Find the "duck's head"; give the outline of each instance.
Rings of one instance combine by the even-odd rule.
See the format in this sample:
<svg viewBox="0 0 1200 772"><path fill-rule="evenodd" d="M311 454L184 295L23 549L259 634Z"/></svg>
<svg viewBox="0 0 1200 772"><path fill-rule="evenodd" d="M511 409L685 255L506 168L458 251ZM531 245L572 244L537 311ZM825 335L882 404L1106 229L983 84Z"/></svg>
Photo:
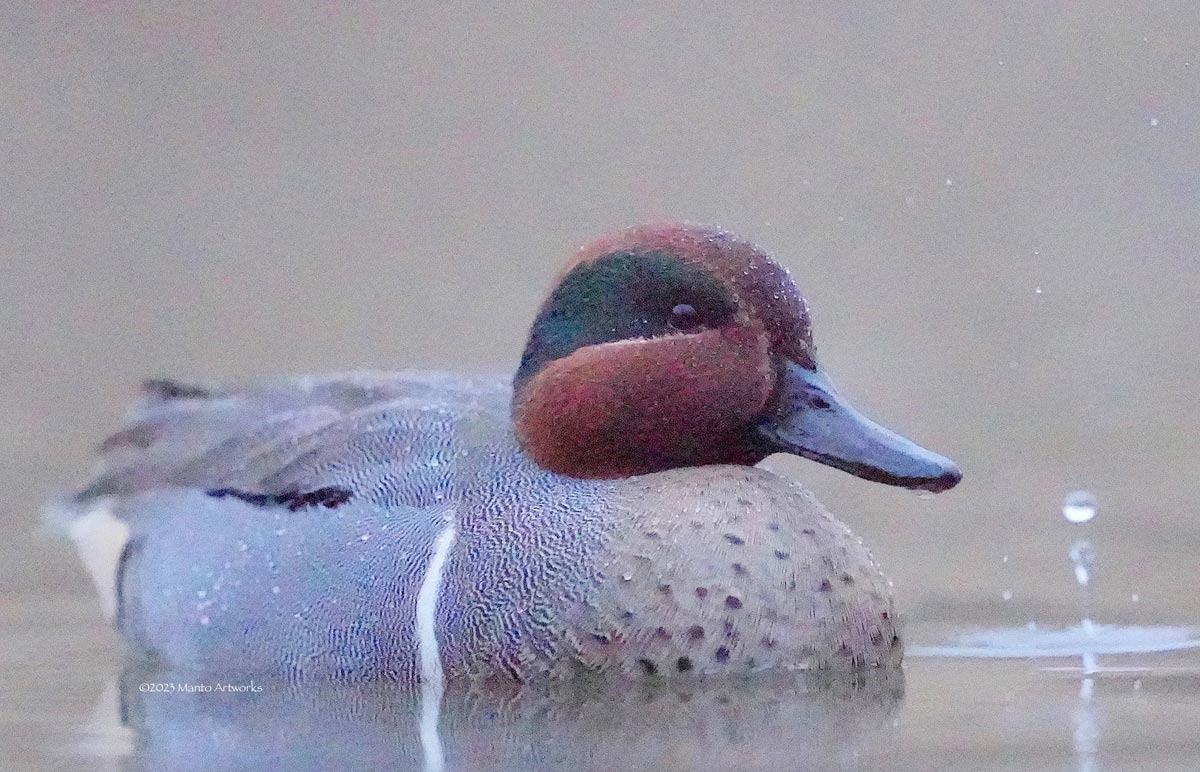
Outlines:
<svg viewBox="0 0 1200 772"><path fill-rule="evenodd" d="M724 231L691 225L637 227L582 249L565 268L533 324L514 384L513 416L522 447L543 468L580 478L616 478L680 467L720 463L754 464L776 451L799 455L873 481L939 492L958 484L961 474L951 460L923 448L863 416L840 396L816 360L807 306L788 273L763 250Z"/></svg>

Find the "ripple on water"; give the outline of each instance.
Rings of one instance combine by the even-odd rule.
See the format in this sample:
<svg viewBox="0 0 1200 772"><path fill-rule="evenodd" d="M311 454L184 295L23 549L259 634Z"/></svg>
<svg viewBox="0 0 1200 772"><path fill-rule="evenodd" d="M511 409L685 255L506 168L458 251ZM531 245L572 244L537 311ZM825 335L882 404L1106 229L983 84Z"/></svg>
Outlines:
<svg viewBox="0 0 1200 772"><path fill-rule="evenodd" d="M1078 657L1086 654L1103 655L1151 653L1161 653L1200 648L1200 627L1166 626L1125 626L1101 624L1063 628L1045 628L1036 626L984 629L961 633L940 644L911 646L908 651L909 656L925 657L988 658Z"/></svg>

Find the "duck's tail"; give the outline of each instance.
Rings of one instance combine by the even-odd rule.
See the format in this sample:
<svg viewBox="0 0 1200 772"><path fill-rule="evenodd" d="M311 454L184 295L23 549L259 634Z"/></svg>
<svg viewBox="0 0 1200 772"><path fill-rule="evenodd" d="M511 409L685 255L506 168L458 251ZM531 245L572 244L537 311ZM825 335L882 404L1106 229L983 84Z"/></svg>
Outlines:
<svg viewBox="0 0 1200 772"><path fill-rule="evenodd" d="M81 561L96 586L104 614L111 621L115 618L117 600L116 581L121 557L129 541L130 524L115 511L123 491L99 491L94 480L85 490L74 495L59 495L47 504L42 515L45 529L68 537L74 544ZM143 382L141 399L134 407L130 416L133 426L109 438L99 447L102 460L97 480L110 479L114 471L136 463L143 444L149 441L136 431L144 417L171 410L190 401L212 399L218 392L207 387L189 385L166 379L153 379Z"/></svg>
<svg viewBox="0 0 1200 772"><path fill-rule="evenodd" d="M60 497L50 502L43 512L43 522L47 528L67 536L74 544L81 561L96 587L104 615L110 622L114 620L116 609L116 580L121 556L129 540L130 528L127 522L114 515L112 498L93 499L83 503L67 497Z"/></svg>

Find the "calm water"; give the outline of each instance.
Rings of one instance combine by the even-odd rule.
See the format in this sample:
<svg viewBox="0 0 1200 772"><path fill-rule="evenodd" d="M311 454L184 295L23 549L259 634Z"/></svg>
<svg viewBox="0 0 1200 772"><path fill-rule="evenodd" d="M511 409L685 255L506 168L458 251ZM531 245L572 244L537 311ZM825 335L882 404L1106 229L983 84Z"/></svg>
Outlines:
<svg viewBox="0 0 1200 772"><path fill-rule="evenodd" d="M905 669L836 677L787 677L753 681L649 687L613 683L565 685L555 692L448 693L436 716L420 695L381 685L331 687L138 670L113 658L109 640L75 604L41 602L23 610L26 626L39 634L6 640L6 702L4 720L10 768L251 770L269 768L308 769L609 770L617 769L874 770L1195 770L1200 757L1200 654L1146 655L1101 658L1108 670L1089 678L1040 665L1073 665L1073 660L971 660L911 656Z"/></svg>
<svg viewBox="0 0 1200 772"><path fill-rule="evenodd" d="M138 687L168 676L130 672L70 549L39 526L42 502L85 477L93 445L116 426L138 379L163 374L202 380L363 367L513 369L535 307L571 245L629 223L670 217L716 222L761 240L789 267L813 307L820 354L842 390L871 414L958 462L967 476L956 490L927 500L790 458L767 463L811 488L864 538L893 578L913 645L941 646L982 628L976 648L1035 648L1030 631L1094 622L1131 628L1198 626L1200 392L1200 11L1193 3L925 4L920 9L796 10L785 4L631 12L515 3L490 13L429 2L305 10L290 2L196 7L161 3L0 4L0 440L0 769L262 769L282 755L290 768L431 768L492 769L1194 770L1200 768L1200 653L1098 655L1101 672L1085 683L1075 658L1036 660L909 656L904 671L822 682L802 679L655 690L592 683L553 694L448 694L438 713L416 696L374 687L336 690L268 684L255 693L150 693ZM1081 488L1097 497L1096 518L1072 525L1060 513L1065 495ZM1095 550L1085 604L1068 553L1079 538ZM1127 635L1116 649L1157 648L1177 632Z"/></svg>

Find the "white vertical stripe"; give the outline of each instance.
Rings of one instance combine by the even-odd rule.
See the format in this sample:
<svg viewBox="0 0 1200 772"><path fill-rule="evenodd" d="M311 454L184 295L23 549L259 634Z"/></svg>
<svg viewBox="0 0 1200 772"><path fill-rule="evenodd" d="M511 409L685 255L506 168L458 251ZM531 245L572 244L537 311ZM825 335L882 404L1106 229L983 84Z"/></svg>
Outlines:
<svg viewBox="0 0 1200 772"><path fill-rule="evenodd" d="M76 547L81 560L96 586L105 617L111 622L115 619L117 590L116 586L117 570L121 555L129 539L130 531L128 524L114 516L109 502L101 501L69 524L69 534Z"/></svg>
<svg viewBox="0 0 1200 772"><path fill-rule="evenodd" d="M430 772L439 772L444 769L444 755L438 731L438 723L441 699L444 691L444 676L436 633L436 605L445 563L456 536L456 528L452 520L447 517L447 525L434 542L430 562L417 597L415 624L420 667L422 710L420 736L425 755L425 768Z"/></svg>
<svg viewBox="0 0 1200 772"><path fill-rule="evenodd" d="M430 562L417 597L415 622L420 662L421 681L429 683L442 683L443 673L439 655L439 645L436 637L435 622L437 598L441 583L444 566L450 549L456 536L456 528L453 522L448 522L433 544Z"/></svg>

